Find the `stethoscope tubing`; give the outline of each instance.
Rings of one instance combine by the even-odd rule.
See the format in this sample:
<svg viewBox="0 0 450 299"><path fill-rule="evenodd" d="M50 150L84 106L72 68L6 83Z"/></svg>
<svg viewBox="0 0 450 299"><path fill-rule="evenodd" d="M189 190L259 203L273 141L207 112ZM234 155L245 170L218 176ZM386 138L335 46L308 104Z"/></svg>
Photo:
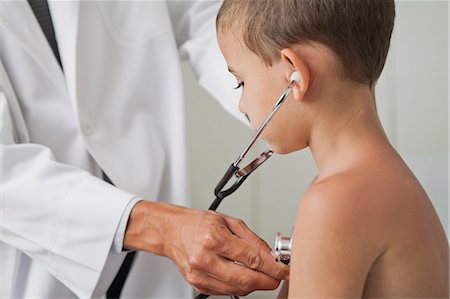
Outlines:
<svg viewBox="0 0 450 299"><path fill-rule="evenodd" d="M278 99L274 107L258 128L254 136L243 151L235 162L231 164L227 171L215 188L214 193L216 196L213 202L210 206L208 210L216 211L216 210L224 198L236 191L245 180L260 164L250 171L236 180L231 187L225 190L222 190L232 177L240 170L238 166L248 152L254 144L270 120L290 93L292 89L299 81L292 80L289 85ZM200 294L195 297L195 299L204 299L209 297L209 295L204 294ZM230 295L230 299L239 299L239 297L234 295ZM271 154L271 150L269 152L269 158Z"/></svg>

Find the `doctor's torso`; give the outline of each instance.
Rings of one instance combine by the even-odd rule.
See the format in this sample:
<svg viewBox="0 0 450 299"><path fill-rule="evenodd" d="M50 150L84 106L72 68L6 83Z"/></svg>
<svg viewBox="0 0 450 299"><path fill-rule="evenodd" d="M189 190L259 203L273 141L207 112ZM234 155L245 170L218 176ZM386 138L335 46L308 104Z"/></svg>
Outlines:
<svg viewBox="0 0 450 299"><path fill-rule="evenodd" d="M88 171L99 178L104 170L117 187L149 200L162 200L181 205L189 205L186 185L185 136L183 91L178 49L167 4L161 1L147 2L51 2L50 7L62 62L61 69L27 1L13 2L3 2L0 17L1 42L0 47L2 97L6 99L10 113L15 143L36 144L48 148L55 161ZM5 260L4 273L8 276L0 292L4 296L63 297L75 296L39 264L14 248L0 241ZM162 294L168 297L178 298L190 295L190 290L171 261L154 256L140 254L123 292L129 296L140 296L146 294L160 298ZM119 265L112 263L103 272L115 273Z"/></svg>
<svg viewBox="0 0 450 299"><path fill-rule="evenodd" d="M178 54L166 3L158 1L131 5L121 2L50 3L62 62L63 72L54 56L27 2L3 4L2 42L0 48L0 57L18 100L29 139L27 142L42 144L50 148L56 160L76 166L98 174L97 163L104 169L115 183L131 192L154 199L159 193L150 191L158 189L165 162L170 162L171 147L176 146L178 156L184 152L184 114L183 93ZM177 164L178 172L184 172L183 165ZM156 182L153 187L147 186L150 181ZM126 178L132 176L133 180Z"/></svg>

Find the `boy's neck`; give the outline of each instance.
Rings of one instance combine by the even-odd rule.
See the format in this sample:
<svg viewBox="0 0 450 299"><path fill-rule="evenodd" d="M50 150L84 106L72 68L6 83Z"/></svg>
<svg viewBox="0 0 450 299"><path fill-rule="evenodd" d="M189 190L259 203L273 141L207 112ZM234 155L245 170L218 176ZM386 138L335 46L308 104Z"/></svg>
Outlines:
<svg viewBox="0 0 450 299"><path fill-rule="evenodd" d="M350 168L356 162L368 157L367 155L376 151L389 149L391 148L378 118L375 105L374 93L372 89L359 85L338 88L339 92L331 92L321 95L326 97L323 101L325 105L320 105L310 131L309 145L319 170L318 181Z"/></svg>

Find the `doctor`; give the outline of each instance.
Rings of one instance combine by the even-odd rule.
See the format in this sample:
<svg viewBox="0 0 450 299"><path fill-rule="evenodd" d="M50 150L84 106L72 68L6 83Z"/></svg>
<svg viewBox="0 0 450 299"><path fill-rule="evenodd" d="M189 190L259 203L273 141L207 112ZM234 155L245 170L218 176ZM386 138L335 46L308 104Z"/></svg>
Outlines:
<svg viewBox="0 0 450 299"><path fill-rule="evenodd" d="M138 250L120 295L124 298L192 298L192 291L185 279L198 291L210 294L246 294L257 289L274 289L287 274L287 269L273 261L266 243L251 232L241 221L218 213L198 211L181 207L189 204L187 186L185 116L179 55L190 60L201 83L230 111L236 111L235 103L225 101L237 97L231 94L233 83L223 72L226 68L216 46L214 21L219 2L176 2L166 1L144 2L49 2L49 11L53 24L36 19L42 8L33 10L27 1L2 1L0 8L0 150L1 157L0 198L0 298L98 298L105 294L127 255L126 249Z"/></svg>

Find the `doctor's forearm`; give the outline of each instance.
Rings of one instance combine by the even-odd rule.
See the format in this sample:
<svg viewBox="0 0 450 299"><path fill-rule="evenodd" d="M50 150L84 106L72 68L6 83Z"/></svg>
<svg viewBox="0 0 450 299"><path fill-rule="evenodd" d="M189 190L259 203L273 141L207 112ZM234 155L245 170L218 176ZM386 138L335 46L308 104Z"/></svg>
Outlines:
<svg viewBox="0 0 450 299"><path fill-rule="evenodd" d="M133 208L130 215L125 233L124 242L123 244L126 249L146 251L159 255L166 255L165 250L166 244L170 234L177 225L170 220L178 213L176 211L183 208L163 203L159 203L146 201L139 201Z"/></svg>

